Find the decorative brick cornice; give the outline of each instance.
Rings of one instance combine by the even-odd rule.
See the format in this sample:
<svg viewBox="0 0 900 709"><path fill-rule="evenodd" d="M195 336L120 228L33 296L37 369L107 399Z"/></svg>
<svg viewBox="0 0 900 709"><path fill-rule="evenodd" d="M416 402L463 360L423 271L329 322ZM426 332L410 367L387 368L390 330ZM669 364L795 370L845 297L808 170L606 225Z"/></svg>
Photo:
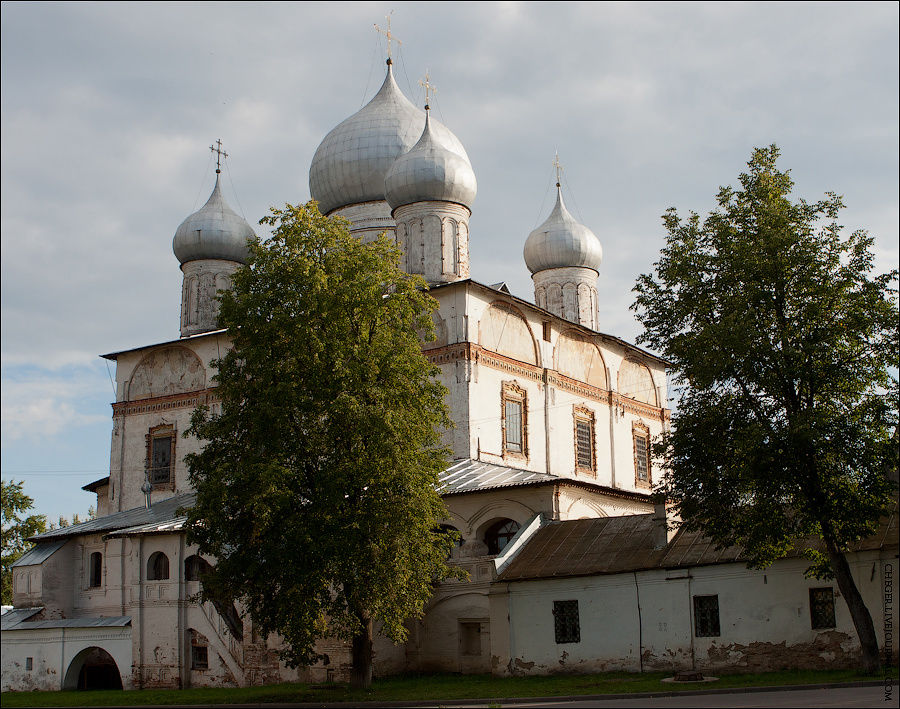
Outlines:
<svg viewBox="0 0 900 709"><path fill-rule="evenodd" d="M607 404L611 403L631 414L664 422L669 420L670 412L666 409L632 399L615 392L609 391L571 378L555 370L546 369L510 358L506 356L486 349L475 343L465 342L453 344L424 351L425 356L434 364L438 365L451 363L457 360L466 359L503 372L524 377L536 382L543 382L546 373L546 381L550 385L584 398Z"/></svg>
<svg viewBox="0 0 900 709"><path fill-rule="evenodd" d="M577 395L583 398L591 399L603 403L608 403L611 394L616 395L608 391L583 382L568 377L554 370L548 370L548 383L560 389Z"/></svg>
<svg viewBox="0 0 900 709"><path fill-rule="evenodd" d="M219 400L214 388L208 388L203 390L150 398L133 401L116 402L112 404L113 416L126 416L138 414L154 413L162 411L187 408L192 409L204 404L208 405Z"/></svg>

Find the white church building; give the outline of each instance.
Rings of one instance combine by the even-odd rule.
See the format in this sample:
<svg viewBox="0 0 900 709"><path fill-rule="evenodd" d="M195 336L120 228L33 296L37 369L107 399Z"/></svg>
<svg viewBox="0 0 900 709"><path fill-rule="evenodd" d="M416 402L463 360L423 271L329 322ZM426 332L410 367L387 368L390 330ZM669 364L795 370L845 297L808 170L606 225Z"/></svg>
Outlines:
<svg viewBox="0 0 900 709"><path fill-rule="evenodd" d="M325 136L310 166L310 192L324 214L344 216L363 241L386 231L402 248L404 270L424 276L440 306L434 317L437 338L423 347L446 385L454 428L444 434L454 460L440 478L450 526L462 534L452 559L469 572L469 579L439 585L423 620L411 622L407 644L376 643L375 675L417 670L495 673L791 665L791 646L804 647L805 665L848 662L858 645L848 614L831 584L804 579L802 559L785 559L767 572L750 572L740 561L740 550L715 550L698 535L675 534L649 497L655 478L648 443L668 425L665 362L652 353L599 330L597 283L602 251L598 238L567 211L560 190L547 220L523 240L524 256L535 286L534 303L513 296L503 284L485 285L469 278L469 221L477 184L464 147L449 129L412 104L397 88L389 59L385 81L372 100ZM180 337L105 355L116 368L109 475L83 488L97 495L97 519L38 535L13 570L14 609L2 617L2 690L114 687L130 688L247 685L294 680L327 681L346 677L350 651L342 642L321 642L324 659L314 666L291 670L279 662L277 638L263 637L237 607L196 602L204 560L186 541L179 512L193 501L183 458L200 444L182 436L196 405L218 406L211 363L229 347L229 335L217 327L217 291L228 287L231 274L245 262L252 229L222 198L218 177L208 202L176 229L173 246L183 273ZM881 539L860 547L851 561L872 611L896 553L896 519L890 520ZM751 649L769 644L768 657Z"/></svg>

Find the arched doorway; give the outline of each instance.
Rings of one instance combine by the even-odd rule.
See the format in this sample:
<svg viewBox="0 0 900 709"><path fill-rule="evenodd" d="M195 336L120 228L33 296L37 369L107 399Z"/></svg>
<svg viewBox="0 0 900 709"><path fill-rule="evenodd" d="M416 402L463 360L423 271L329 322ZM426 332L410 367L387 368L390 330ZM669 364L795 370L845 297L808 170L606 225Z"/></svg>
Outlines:
<svg viewBox="0 0 900 709"><path fill-rule="evenodd" d="M99 647L90 647L81 651L74 657L67 670L63 689L95 690L100 689L123 689L121 677L116 663L112 656L105 650Z"/></svg>

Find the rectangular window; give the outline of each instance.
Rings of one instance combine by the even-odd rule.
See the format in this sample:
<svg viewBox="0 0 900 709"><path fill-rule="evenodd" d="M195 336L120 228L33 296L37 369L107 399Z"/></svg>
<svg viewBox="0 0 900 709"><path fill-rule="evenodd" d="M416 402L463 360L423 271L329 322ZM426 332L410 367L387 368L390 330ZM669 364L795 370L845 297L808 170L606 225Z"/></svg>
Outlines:
<svg viewBox="0 0 900 709"><path fill-rule="evenodd" d="M25 670L28 671L32 671L33 669L33 657L26 657Z"/></svg>
<svg viewBox="0 0 900 709"><path fill-rule="evenodd" d="M542 326L542 330L543 340L547 342L551 342L551 333L552 333L550 321L543 321Z"/></svg>
<svg viewBox="0 0 900 709"><path fill-rule="evenodd" d="M834 595L832 586L822 588L810 588L809 591L811 626L812 629L828 629L836 627L835 614Z"/></svg>
<svg viewBox="0 0 900 709"><path fill-rule="evenodd" d="M203 670L208 669L208 647L199 645L192 645L191 650L191 668L195 670Z"/></svg>
<svg viewBox="0 0 900 709"><path fill-rule="evenodd" d="M89 581L89 587L95 588L102 586L102 553L98 552L94 552L90 554Z"/></svg>
<svg viewBox="0 0 900 709"><path fill-rule="evenodd" d="M647 427L641 424L633 424L633 430L635 473L635 484L640 487L650 487L651 483L650 461L649 454L650 443L649 430Z"/></svg>
<svg viewBox="0 0 900 709"><path fill-rule="evenodd" d="M556 644L571 643L576 643L580 642L580 623L578 605L578 600L567 600L565 601L554 601L553 609L555 638Z"/></svg>
<svg viewBox="0 0 900 709"><path fill-rule="evenodd" d="M506 437L505 444L506 450L514 452L522 452L522 402L507 400L505 404L506 426Z"/></svg>
<svg viewBox="0 0 900 709"><path fill-rule="evenodd" d="M693 600L694 606L694 615L695 637L720 637L719 608L717 595L707 595L705 596L694 596Z"/></svg>
<svg viewBox="0 0 900 709"><path fill-rule="evenodd" d="M527 455L527 406L526 391L514 382L504 382L502 390L502 431L503 454Z"/></svg>
<svg viewBox="0 0 900 709"><path fill-rule="evenodd" d="M152 437L151 464L151 482L155 484L168 483L171 479L173 437L171 435Z"/></svg>
<svg viewBox="0 0 900 709"><path fill-rule="evenodd" d="M584 409L576 409L575 416L575 456L576 470L583 472L594 472L595 466L594 443L594 424L593 413Z"/></svg>

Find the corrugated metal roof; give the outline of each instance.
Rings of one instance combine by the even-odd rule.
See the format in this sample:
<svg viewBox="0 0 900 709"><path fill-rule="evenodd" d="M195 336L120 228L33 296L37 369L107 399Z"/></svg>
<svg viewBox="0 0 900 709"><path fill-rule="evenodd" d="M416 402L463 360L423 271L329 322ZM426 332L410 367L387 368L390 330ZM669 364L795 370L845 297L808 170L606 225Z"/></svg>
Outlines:
<svg viewBox="0 0 900 709"><path fill-rule="evenodd" d="M581 520L549 522L535 533L499 577L503 582L532 579L618 573L659 568L676 568L745 561L742 548L734 546L721 549L700 532L680 530L665 548L653 549L653 514L643 514ZM876 533L851 547L851 551L865 551L897 546L897 509L883 519ZM799 557L806 548L817 548L822 544L818 538L807 538L797 543L787 557Z"/></svg>
<svg viewBox="0 0 900 709"><path fill-rule="evenodd" d="M186 516L181 516L174 519L156 523L150 523L126 528L109 533L107 536L112 537L148 534L159 534L176 532L181 530L187 518Z"/></svg>
<svg viewBox="0 0 900 709"><path fill-rule="evenodd" d="M46 532L32 537L30 541L46 541L86 534L109 532L145 525L158 524L174 521L181 516L176 512L181 508L191 507L195 499L194 493L183 493L152 504L150 508L140 507L87 521L82 523Z"/></svg>
<svg viewBox="0 0 900 709"><path fill-rule="evenodd" d="M120 627L131 625L131 616L66 618L32 621L26 619L35 614L31 612L30 616L21 617L18 622L7 624L7 618L15 611L2 615L2 631L66 628ZM43 610L39 608L37 611Z"/></svg>
<svg viewBox="0 0 900 709"><path fill-rule="evenodd" d="M439 481L440 486L439 491L441 495L504 487L510 487L559 480L556 476L477 461L470 459L466 459L456 462L440 474Z"/></svg>
<svg viewBox="0 0 900 709"><path fill-rule="evenodd" d="M56 541L39 543L30 549L12 565L13 567L33 565L41 564L45 561L65 544L67 540L64 539Z"/></svg>
<svg viewBox="0 0 900 709"><path fill-rule="evenodd" d="M0 616L0 631L4 632L42 611L44 607L33 607L31 608L13 608Z"/></svg>

